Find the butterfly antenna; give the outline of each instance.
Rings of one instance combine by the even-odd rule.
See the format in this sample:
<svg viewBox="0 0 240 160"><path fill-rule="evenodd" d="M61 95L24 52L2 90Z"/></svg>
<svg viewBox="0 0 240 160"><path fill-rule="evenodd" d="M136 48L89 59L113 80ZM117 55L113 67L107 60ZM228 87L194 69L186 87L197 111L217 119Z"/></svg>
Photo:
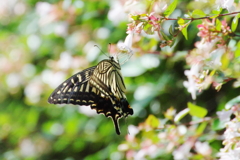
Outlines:
<svg viewBox="0 0 240 160"><path fill-rule="evenodd" d="M111 53L111 45L113 44L109 43L109 53Z"/></svg>
<svg viewBox="0 0 240 160"><path fill-rule="evenodd" d="M103 54L107 56L105 52L103 52L103 51L98 45L94 45L94 47L97 47Z"/></svg>

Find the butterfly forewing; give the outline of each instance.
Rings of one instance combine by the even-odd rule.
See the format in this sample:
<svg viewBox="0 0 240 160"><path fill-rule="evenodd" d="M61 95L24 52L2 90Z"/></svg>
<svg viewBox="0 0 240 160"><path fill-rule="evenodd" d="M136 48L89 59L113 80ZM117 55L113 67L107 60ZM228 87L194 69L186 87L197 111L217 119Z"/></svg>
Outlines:
<svg viewBox="0 0 240 160"><path fill-rule="evenodd" d="M91 95L89 95L90 89L91 89L89 84L88 82L93 73L95 66L90 68L89 68L82 71L74 75L62 83L50 96L48 100L49 103L56 104L69 104L67 103L82 105L89 105L95 102L91 99Z"/></svg>

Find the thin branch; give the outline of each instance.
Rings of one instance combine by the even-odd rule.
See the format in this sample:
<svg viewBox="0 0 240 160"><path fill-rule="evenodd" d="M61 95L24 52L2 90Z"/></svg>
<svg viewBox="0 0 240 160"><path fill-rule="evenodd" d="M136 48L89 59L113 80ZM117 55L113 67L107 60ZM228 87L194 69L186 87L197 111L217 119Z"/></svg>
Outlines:
<svg viewBox="0 0 240 160"><path fill-rule="evenodd" d="M178 123L168 124L164 124L163 126L156 128L158 129L162 129L169 128L169 126L173 126L171 125L177 126L181 125L190 126L199 124L203 122L209 122L210 123L213 119L214 121L215 117L211 118L212 117L207 117L203 118L197 121L193 121L186 123Z"/></svg>
<svg viewBox="0 0 240 160"><path fill-rule="evenodd" d="M205 19L210 18L215 16L213 14L212 16L208 16L196 18L183 18L181 19L188 20L193 20L191 21L196 20ZM220 17L230 15L236 14L240 13L240 11L238 12L233 12L224 14L220 14L215 17ZM179 20L176 18L170 18L164 17L165 20Z"/></svg>

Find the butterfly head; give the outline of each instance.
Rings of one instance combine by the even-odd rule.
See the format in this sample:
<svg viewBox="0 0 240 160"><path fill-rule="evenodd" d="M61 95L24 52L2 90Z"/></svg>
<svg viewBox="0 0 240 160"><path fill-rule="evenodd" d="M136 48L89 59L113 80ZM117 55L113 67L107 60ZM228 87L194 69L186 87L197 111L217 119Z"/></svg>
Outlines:
<svg viewBox="0 0 240 160"><path fill-rule="evenodd" d="M110 55L109 58L110 60L115 62L119 64L119 60L117 56L113 55Z"/></svg>
<svg viewBox="0 0 240 160"><path fill-rule="evenodd" d="M122 65L130 59L133 54L133 51L127 46L123 45L119 45L118 48L118 52L110 54L109 59L112 61L114 61L119 64ZM95 47L98 47L102 53L106 55L105 52L103 52L96 44ZM110 46L111 48L111 43Z"/></svg>

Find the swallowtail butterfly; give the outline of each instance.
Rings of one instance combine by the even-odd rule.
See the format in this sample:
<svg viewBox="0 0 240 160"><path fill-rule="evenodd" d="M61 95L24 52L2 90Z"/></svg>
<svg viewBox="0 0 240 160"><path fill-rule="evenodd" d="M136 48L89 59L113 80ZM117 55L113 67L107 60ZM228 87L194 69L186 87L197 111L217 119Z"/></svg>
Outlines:
<svg viewBox="0 0 240 160"><path fill-rule="evenodd" d="M120 132L118 121L121 117L126 117L133 114L133 110L130 106L124 93L126 88L123 79L121 72L120 73L121 68L119 63L115 61L113 57L110 57L110 59L103 60L95 66L86 69L74 75L59 85L49 97L48 102L52 104L63 104L86 105L90 105L91 109L95 109L98 114L103 113L107 117L111 117L113 121L117 135L121 133Z"/></svg>

